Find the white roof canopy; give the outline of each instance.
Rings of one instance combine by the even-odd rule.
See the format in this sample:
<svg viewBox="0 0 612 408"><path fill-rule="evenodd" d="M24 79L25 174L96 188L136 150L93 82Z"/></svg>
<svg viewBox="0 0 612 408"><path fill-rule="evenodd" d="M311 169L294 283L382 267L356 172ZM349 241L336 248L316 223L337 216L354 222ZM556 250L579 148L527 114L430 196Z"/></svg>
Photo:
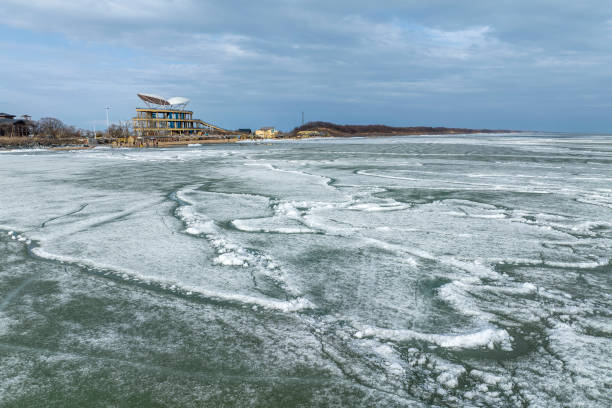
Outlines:
<svg viewBox="0 0 612 408"><path fill-rule="evenodd" d="M183 97L174 97L167 99L158 95L141 93L139 93L136 95L148 105L154 105L168 107L174 107L183 108L191 101L187 98Z"/></svg>
<svg viewBox="0 0 612 408"><path fill-rule="evenodd" d="M168 100L169 104L172 105L185 105L191 101L187 98L183 97L173 97L169 99Z"/></svg>

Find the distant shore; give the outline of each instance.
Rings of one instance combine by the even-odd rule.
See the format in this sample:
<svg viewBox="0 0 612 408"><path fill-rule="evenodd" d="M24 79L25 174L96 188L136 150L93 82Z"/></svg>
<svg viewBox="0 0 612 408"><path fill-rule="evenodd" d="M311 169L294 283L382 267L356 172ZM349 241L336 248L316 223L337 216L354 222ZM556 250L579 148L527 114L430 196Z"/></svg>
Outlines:
<svg viewBox="0 0 612 408"><path fill-rule="evenodd" d="M46 149L55 151L78 150L90 149L99 146L118 147L163 148L193 145L222 144L250 141L257 142L266 142L271 141L334 138L367 137L371 138L380 137L472 134L513 133L521 133L515 130L450 128L442 127L394 127L383 125L339 125L327 122L310 122L287 133L282 133L274 138L255 138L250 135L244 135L240 137L236 135L205 138L200 137L192 138L181 138L172 140L161 138L156 139L153 145L146 145L122 142L118 139L111 143L89 145L84 138L79 144L75 139L65 140L46 139L39 137L33 138L25 137L17 138L13 137L7 138L0 137L0 150L29 149ZM130 137L136 139L134 135Z"/></svg>
<svg viewBox="0 0 612 408"><path fill-rule="evenodd" d="M327 122L310 122L293 130L290 135L298 137L370 137L393 136L428 135L463 134L514 133L517 131L501 129L479 129L417 126L415 127L398 127L383 125L343 125Z"/></svg>

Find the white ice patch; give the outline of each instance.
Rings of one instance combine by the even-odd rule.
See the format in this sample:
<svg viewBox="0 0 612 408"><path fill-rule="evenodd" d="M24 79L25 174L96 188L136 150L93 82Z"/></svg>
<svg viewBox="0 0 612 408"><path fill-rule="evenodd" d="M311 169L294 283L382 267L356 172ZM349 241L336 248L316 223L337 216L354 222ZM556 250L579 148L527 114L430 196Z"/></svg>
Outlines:
<svg viewBox="0 0 612 408"><path fill-rule="evenodd" d="M415 249L408 249L403 246L375 239L370 238L366 238L362 240L370 246L377 247L383 249L387 251L394 252L399 255L404 263L410 264L416 266L418 263L416 259L411 255L427 259L431 259L430 255L422 251Z"/></svg>
<svg viewBox="0 0 612 408"><path fill-rule="evenodd" d="M489 321L494 320L495 316L493 314L483 311L479 306L476 299L468 292L473 286L469 284L461 281L453 281L438 288L438 296L452 306L458 311L465 315L479 318L485 321Z"/></svg>
<svg viewBox="0 0 612 408"><path fill-rule="evenodd" d="M599 206L606 208L612 208L612 195L608 194L604 195L600 194L589 194L575 199L576 201L594 205Z"/></svg>
<svg viewBox="0 0 612 408"><path fill-rule="evenodd" d="M383 364L388 373L397 376L401 376L405 374L405 370L402 366L402 361L397 353L390 345L386 344L381 344L374 346L374 350L383 360Z"/></svg>
<svg viewBox="0 0 612 408"><path fill-rule="evenodd" d="M312 174L305 172L297 170L290 170L282 169L270 163L245 163L244 166L259 166L278 172L293 174L317 180L319 184L327 187L331 180L330 178L323 176Z"/></svg>
<svg viewBox="0 0 612 408"><path fill-rule="evenodd" d="M603 221L585 221L587 222L582 222L578 224L571 227L572 232L573 231L590 235L595 235L593 232L594 229L605 229L609 230L612 229L612 223Z"/></svg>
<svg viewBox="0 0 612 408"><path fill-rule="evenodd" d="M438 259L438 261L444 264L452 266L463 270L469 273L471 277L486 278L498 278L499 274L493 270L493 268L488 264L479 259L471 260L463 260L452 257L447 256L443 256Z"/></svg>
<svg viewBox="0 0 612 408"><path fill-rule="evenodd" d="M531 283L513 284L509 283L503 286L481 285L470 285L469 288L470 291L487 291L511 295L530 295L538 292L538 287Z"/></svg>
<svg viewBox="0 0 612 408"><path fill-rule="evenodd" d="M229 252L227 253L223 253L218 256L214 259L212 263L227 266L241 266L246 267L248 266L248 262L246 258L242 256L240 256L233 252Z"/></svg>
<svg viewBox="0 0 612 408"><path fill-rule="evenodd" d="M591 269L600 267L608 265L610 262L610 260L606 258L595 261L577 262L565 262L545 261L544 264L545 265L553 267L565 268L586 269Z"/></svg>
<svg viewBox="0 0 612 408"><path fill-rule="evenodd" d="M612 361L605 356L609 356L610 342L608 338L592 336L582 332L579 328L569 324L551 321L553 325L552 329L547 330L551 348L554 352L564 363L565 368L572 373L572 380L588 395L594 399L599 399L608 394L610 375L612 368Z"/></svg>
<svg viewBox="0 0 612 408"><path fill-rule="evenodd" d="M466 372L465 368L461 366L450 366L437 377L436 381L442 385L447 388L452 389L457 387L459 382L459 377Z"/></svg>
<svg viewBox="0 0 612 408"><path fill-rule="evenodd" d="M451 335L453 334L428 334L406 329L387 329L371 327L365 327L353 334L357 338L364 338L371 337L395 341L401 341L420 340L432 343L444 348L460 348L471 349L485 347L493 350L497 344L503 351L511 351L512 347L511 342L512 338L505 329L500 329L488 328L472 333Z"/></svg>
<svg viewBox="0 0 612 408"><path fill-rule="evenodd" d="M280 220L273 218L267 218L265 219L247 219L235 220L231 222L233 226L239 230L246 232L255 232L291 234L296 234L315 233L316 231L298 224L290 226L288 225L282 225L284 220Z"/></svg>
<svg viewBox="0 0 612 408"><path fill-rule="evenodd" d="M288 234L295 234L314 233L318 231L307 227L302 222L303 212L296 207L301 203L289 202L280 202L273 205L274 216L270 217L265 217L233 220L232 225L239 230L247 232L268 232ZM305 205L303 202L301 205Z"/></svg>
<svg viewBox="0 0 612 408"><path fill-rule="evenodd" d="M482 370L474 370L470 371L470 376L474 377L485 383L489 385L497 385L504 381L504 377L497 375L481 371Z"/></svg>
<svg viewBox="0 0 612 408"><path fill-rule="evenodd" d="M191 235L210 234L215 232L216 228L213 221L206 217L195 212L192 207L188 206L184 206L177 208L176 213L185 223L186 227L185 232Z"/></svg>
<svg viewBox="0 0 612 408"><path fill-rule="evenodd" d="M20 234L14 231L15 230L11 230L7 232L7 234L12 240L16 240L20 242L25 243L28 245L32 242L26 235Z"/></svg>
<svg viewBox="0 0 612 408"><path fill-rule="evenodd" d="M196 293L208 298L261 306L267 309L271 309L286 312L293 312L316 307L315 305L307 299L303 297L296 297L290 300L282 301L269 298L265 298L237 293L229 293L221 291L214 291L198 286L186 285L181 282L161 277L153 277L136 271L118 267L113 265L99 264L83 259L52 254L39 247L33 249L33 253L42 258L77 264L101 270L111 271L125 279L132 279L144 282L155 282L169 290L175 290L179 289L187 293Z"/></svg>
<svg viewBox="0 0 612 408"><path fill-rule="evenodd" d="M596 260L582 261L572 262L552 261L544 259L513 258L505 258L501 259L491 258L490 261L495 263L506 264L530 265L537 266L539 265L558 268L577 269L592 269L608 265L610 262L610 258L600 258Z"/></svg>
<svg viewBox="0 0 612 408"><path fill-rule="evenodd" d="M285 202L280 202L274 206L274 210L277 215L281 215L286 217L290 219L301 219L302 213L298 210L297 206L305 206L307 203Z"/></svg>
<svg viewBox="0 0 612 408"><path fill-rule="evenodd" d="M410 206L399 203L393 200L389 200L385 202L363 202L352 204L347 206L347 209L351 210L369 212L399 211L411 208Z"/></svg>
<svg viewBox="0 0 612 408"><path fill-rule="evenodd" d="M176 193L178 199L188 204L177 208L176 213L183 221L187 226L185 232L192 235L203 235L215 250L218 254L213 260L213 264L217 265L233 267L253 267L260 273L277 282L285 290L293 296L301 296L300 291L292 285L284 272L274 260L269 256L258 252L250 251L229 239L214 222L204 215L198 212L194 208L194 202L187 197L187 193L195 191L191 188L187 188Z"/></svg>
<svg viewBox="0 0 612 408"><path fill-rule="evenodd" d="M504 219L508 217L504 210L499 209L493 205L485 204L466 200L448 199L440 202L454 209L458 209L460 211L449 211L444 213L450 215L456 217L478 218L483 219Z"/></svg>

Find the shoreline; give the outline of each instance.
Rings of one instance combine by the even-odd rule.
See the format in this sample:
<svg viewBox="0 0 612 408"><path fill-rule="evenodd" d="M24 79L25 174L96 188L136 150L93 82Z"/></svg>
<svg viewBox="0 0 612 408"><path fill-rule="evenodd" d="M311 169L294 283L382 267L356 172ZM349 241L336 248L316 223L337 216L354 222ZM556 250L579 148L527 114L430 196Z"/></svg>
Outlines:
<svg viewBox="0 0 612 408"><path fill-rule="evenodd" d="M138 146L120 146L109 144L70 146L18 146L10 147L0 146L0 151L38 150L43 151L56 151L89 150L102 147L111 149L120 148L149 149L162 148L185 147L189 146L196 147L196 145L246 143L274 143L286 141L318 140L333 139L372 138L430 136L458 136L462 135L467 136L496 135L518 135L533 132L525 131L509 131L507 132L488 132L460 133L456 132L440 133L425 133L403 134L399 133L389 134L382 133L364 134L354 134L306 136L294 136L279 138L251 138L205 139L190 139L170 141L158 141L157 146L140 147Z"/></svg>

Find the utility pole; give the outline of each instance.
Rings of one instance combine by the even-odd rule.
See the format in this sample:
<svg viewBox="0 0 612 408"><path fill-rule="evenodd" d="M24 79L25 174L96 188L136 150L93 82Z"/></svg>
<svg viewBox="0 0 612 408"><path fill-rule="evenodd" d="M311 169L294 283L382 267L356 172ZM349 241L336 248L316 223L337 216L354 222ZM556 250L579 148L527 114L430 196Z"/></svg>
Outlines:
<svg viewBox="0 0 612 408"><path fill-rule="evenodd" d="M304 112L303 111L301 112L302 116L302 127L304 124Z"/></svg>
<svg viewBox="0 0 612 408"><path fill-rule="evenodd" d="M109 117L109 112L111 108L111 106L106 106L104 109L106 110L107 122L107 131L110 126Z"/></svg>

